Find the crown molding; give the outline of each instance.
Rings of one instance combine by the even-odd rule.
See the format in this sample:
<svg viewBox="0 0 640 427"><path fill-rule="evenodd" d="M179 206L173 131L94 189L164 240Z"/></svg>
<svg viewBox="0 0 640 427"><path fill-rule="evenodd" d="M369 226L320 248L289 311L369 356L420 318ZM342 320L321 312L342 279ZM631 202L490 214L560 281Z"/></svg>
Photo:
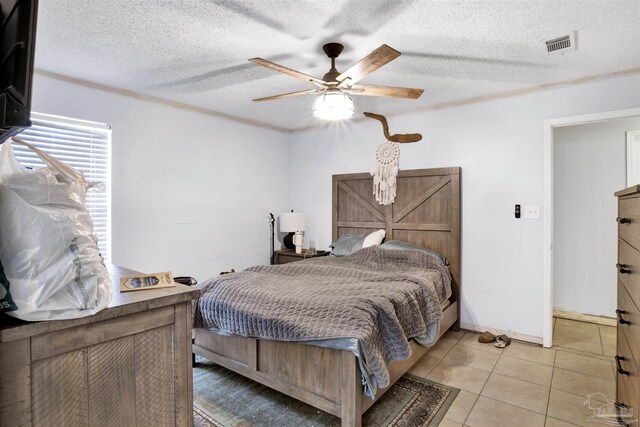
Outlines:
<svg viewBox="0 0 640 427"><path fill-rule="evenodd" d="M224 119L246 125L268 129L284 133L290 133L289 129L279 127L258 121L247 119L224 113L183 103L170 100L125 89L114 87L76 78L37 68L33 72L42 76L69 83L133 98L145 101L164 105L179 109L195 112L206 115Z"/></svg>
<svg viewBox="0 0 640 427"><path fill-rule="evenodd" d="M321 123L303 127L289 129L216 111L137 92L83 80L36 68L34 73L50 78L90 88L100 90L159 104L220 118L246 125L273 130L287 134L315 129L327 128L330 124ZM515 97L542 91L581 84L592 81L612 78L628 74L640 73L640 67L614 72L587 76L575 79L556 82L511 90L456 100L415 108L386 113L386 117L395 117L408 114L454 107L493 100ZM364 116L349 120L353 122L364 121Z"/></svg>
<svg viewBox="0 0 640 427"><path fill-rule="evenodd" d="M628 74L640 73L640 68L633 68L625 70L609 73L600 74L583 77L575 79L556 82L500 92L468 98L464 98L459 100L448 101L437 104L393 112L384 114L388 118L414 113L461 106L476 103L493 100L515 97L537 92L564 87L582 84L587 82L612 78ZM323 128L328 125L325 124L319 124L304 127L291 129L291 133ZM363 121L367 118L362 116L350 120L357 122Z"/></svg>

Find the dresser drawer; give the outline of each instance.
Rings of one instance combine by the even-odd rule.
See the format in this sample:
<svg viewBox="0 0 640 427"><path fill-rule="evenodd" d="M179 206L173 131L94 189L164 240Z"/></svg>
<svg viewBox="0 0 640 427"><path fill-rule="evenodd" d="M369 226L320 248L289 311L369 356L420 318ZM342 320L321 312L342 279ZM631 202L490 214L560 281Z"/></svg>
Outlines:
<svg viewBox="0 0 640 427"><path fill-rule="evenodd" d="M618 233L619 237L623 239L637 249L640 249L640 198L634 197L635 198L619 199L619 216ZM627 223L622 221L631 221Z"/></svg>
<svg viewBox="0 0 640 427"><path fill-rule="evenodd" d="M640 252L639 252L622 239L618 239L618 280L623 283L627 291L637 307L640 307Z"/></svg>
<svg viewBox="0 0 640 427"><path fill-rule="evenodd" d="M639 398L639 380L640 382L638 367L631 353L628 342L622 330L618 327L617 350L616 373L616 380L617 392L616 401L623 404L628 407L633 408L633 414L637 413Z"/></svg>
<svg viewBox="0 0 640 427"><path fill-rule="evenodd" d="M626 290L624 285L620 282L618 282L618 287L617 304L619 312L617 315L618 319L618 329L622 331L630 345L630 349L636 360L640 360L640 313Z"/></svg>

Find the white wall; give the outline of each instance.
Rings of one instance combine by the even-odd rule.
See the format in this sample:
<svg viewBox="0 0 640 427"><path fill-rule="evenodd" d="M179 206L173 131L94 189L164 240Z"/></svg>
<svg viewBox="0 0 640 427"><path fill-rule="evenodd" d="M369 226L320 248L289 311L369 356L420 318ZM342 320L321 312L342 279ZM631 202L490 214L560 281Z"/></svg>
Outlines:
<svg viewBox="0 0 640 427"><path fill-rule="evenodd" d="M35 74L33 111L111 123L113 127L113 217L112 228L113 262L144 271L172 270L176 274L189 274L202 280L224 270L268 262L269 240L267 212L278 214L292 208L306 213L307 229L304 240L315 239L319 249L326 248L331 239L331 174L370 171L376 146L384 140L379 123L370 120L286 134L56 80ZM640 106L640 76L635 74L515 97L438 110L413 113L390 118L391 133L423 133L423 141L401 146L400 168L405 169L451 166L462 166L462 321L466 324L513 331L536 337L542 336L543 221L513 219L513 204L543 204L543 123L545 119L636 107Z"/></svg>
<svg viewBox="0 0 640 427"><path fill-rule="evenodd" d="M617 303L617 273L615 267L617 256L617 225L614 220L617 215L617 200L612 193L626 187L626 131L640 129L640 118L628 118L595 123L554 128L554 151L553 155L554 169L554 244L553 248L554 280L554 308L563 311L614 317Z"/></svg>
<svg viewBox="0 0 640 427"><path fill-rule="evenodd" d="M267 216L269 212L279 213L287 210L288 160L287 134L242 124L216 117L74 84L35 74L32 111L108 123L112 125L112 263L147 272L171 270L175 275L192 275L201 281L233 268L237 270L269 261L269 230Z"/></svg>
<svg viewBox="0 0 640 427"><path fill-rule="evenodd" d="M401 146L400 167L404 169L462 166L462 323L511 331L535 337L542 337L543 281L543 220L514 219L514 204L543 205L543 123L545 119L636 107L640 106L640 75L633 74L509 98L397 116L390 119L391 133L422 133L423 141ZM290 137L289 152L290 190L290 207L305 212L307 221L306 241L316 239L318 249L326 247L331 239L331 174L370 171L375 149L384 140L379 123L373 119L294 133Z"/></svg>

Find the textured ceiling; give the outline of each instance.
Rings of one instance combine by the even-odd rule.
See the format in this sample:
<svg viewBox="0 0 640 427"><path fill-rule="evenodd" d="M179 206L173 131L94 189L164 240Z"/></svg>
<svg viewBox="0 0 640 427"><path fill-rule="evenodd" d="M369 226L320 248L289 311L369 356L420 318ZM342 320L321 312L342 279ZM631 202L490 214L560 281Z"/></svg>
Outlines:
<svg viewBox="0 0 640 427"><path fill-rule="evenodd" d="M311 116L312 96L257 103L250 99L314 87L304 82L247 62L248 58L261 57L321 78L329 68L329 61L320 48L325 42L337 41L346 46L336 65L341 72L384 42L403 54L360 82L364 84L416 87L426 89L419 101L354 96L357 110L387 114L540 85L627 70L640 67L640 0L467 0L463 1L319 0L253 0L241 1L203 0L40 0L36 62L36 68L78 79L158 97L286 129L296 129L321 124ZM577 31L577 51L563 55L547 55L543 40Z"/></svg>

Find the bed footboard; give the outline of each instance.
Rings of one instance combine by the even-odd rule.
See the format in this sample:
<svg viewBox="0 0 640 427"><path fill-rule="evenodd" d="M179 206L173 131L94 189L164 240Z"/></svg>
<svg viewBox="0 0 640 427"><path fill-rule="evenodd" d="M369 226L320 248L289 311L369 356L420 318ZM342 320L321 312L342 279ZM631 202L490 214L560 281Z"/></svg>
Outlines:
<svg viewBox="0 0 640 427"><path fill-rule="evenodd" d="M202 329L196 329L193 352L253 380L340 417L343 383L343 377L351 375L350 371L356 369L356 360L353 354L339 350L312 346L298 343L263 340L232 336L224 336ZM343 357L351 356L354 368L348 367L348 371L343 373Z"/></svg>
<svg viewBox="0 0 640 427"><path fill-rule="evenodd" d="M355 355L348 351L319 347L300 343L265 340L233 336L225 336L203 329L195 329L193 352L244 376L341 418L342 427L360 427L362 414L374 404L390 387L378 390L374 400L365 397L361 381L361 376ZM392 362L389 366L392 385L429 349L418 345L412 341L412 355L408 360ZM458 303L454 302L444 312L439 335L443 335L457 320Z"/></svg>

